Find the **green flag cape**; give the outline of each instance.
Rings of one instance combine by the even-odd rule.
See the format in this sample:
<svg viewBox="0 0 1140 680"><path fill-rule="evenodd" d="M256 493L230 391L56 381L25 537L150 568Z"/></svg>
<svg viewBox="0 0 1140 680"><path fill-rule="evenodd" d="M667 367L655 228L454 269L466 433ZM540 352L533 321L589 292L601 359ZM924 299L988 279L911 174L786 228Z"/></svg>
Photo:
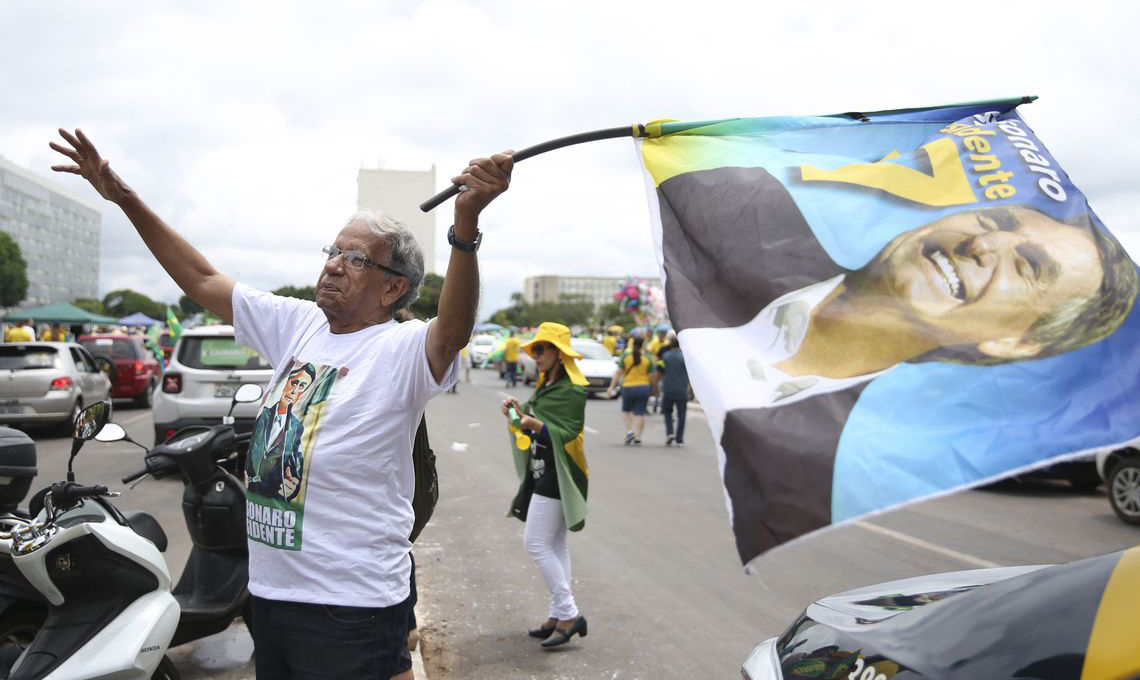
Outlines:
<svg viewBox="0 0 1140 680"><path fill-rule="evenodd" d="M521 406L524 412L541 420L546 426L551 440L560 495L565 521L570 531L579 531L584 527L586 515L586 502L589 473L584 453L583 439L584 415L587 393L583 387L573 385L569 379L561 379L551 385L538 388L532 398ZM528 448L518 448L513 433L509 439L521 487L512 504L511 513L515 515L526 508L518 506L529 502L530 472L529 466L530 452Z"/></svg>

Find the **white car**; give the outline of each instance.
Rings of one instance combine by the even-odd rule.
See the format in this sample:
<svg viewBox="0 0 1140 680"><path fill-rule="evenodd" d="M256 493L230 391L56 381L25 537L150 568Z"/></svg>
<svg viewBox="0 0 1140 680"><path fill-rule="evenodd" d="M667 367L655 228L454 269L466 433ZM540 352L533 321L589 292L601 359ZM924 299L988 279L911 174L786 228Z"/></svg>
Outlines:
<svg viewBox="0 0 1140 680"><path fill-rule="evenodd" d="M615 359L601 343L587 338L571 338L571 347L584 357L576 362L580 370L588 382L586 389L590 394L605 393L609 386L616 367ZM520 362L525 384L531 384L537 380L537 371L535 361L528 356Z"/></svg>
<svg viewBox="0 0 1140 680"><path fill-rule="evenodd" d="M194 425L215 426L229 411L233 395L239 386L245 383L260 384L266 392L273 373L272 367L258 353L235 343L232 325L195 327L182 333L163 375L162 388L154 397L153 414L156 444L164 441L183 427ZM259 403L241 403L234 408L235 428L238 433L251 431Z"/></svg>
<svg viewBox="0 0 1140 680"><path fill-rule="evenodd" d="M469 352L473 366L478 367L485 361L487 357L492 351L496 343L496 338L492 335L476 335L472 340L469 346Z"/></svg>

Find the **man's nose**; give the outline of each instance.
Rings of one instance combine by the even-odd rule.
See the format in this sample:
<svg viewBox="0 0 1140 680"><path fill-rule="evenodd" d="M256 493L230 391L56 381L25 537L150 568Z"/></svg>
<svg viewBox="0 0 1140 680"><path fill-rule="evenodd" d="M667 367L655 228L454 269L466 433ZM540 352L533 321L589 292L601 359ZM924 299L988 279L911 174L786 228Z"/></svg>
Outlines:
<svg viewBox="0 0 1140 680"><path fill-rule="evenodd" d="M344 259L342 255L338 254L338 255L327 259L324 265L325 270L331 273L344 273Z"/></svg>
<svg viewBox="0 0 1140 680"><path fill-rule="evenodd" d="M991 231L973 237L966 243L965 254L973 258L982 266L992 266L1005 252L1012 252L1015 246L1021 241L1021 237L1014 233L1003 231Z"/></svg>

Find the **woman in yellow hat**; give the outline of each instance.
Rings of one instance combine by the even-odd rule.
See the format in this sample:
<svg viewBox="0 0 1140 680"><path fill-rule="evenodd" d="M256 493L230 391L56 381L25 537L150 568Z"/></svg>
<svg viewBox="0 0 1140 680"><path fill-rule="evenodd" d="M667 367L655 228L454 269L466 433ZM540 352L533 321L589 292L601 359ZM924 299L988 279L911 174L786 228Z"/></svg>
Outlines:
<svg viewBox="0 0 1140 680"><path fill-rule="evenodd" d="M534 396L523 405L511 397L502 402L502 411L507 417L520 487L511 507L511 514L525 522L524 545L540 570L550 594L549 618L539 627L529 630L530 636L543 639L542 647L554 647L568 642L575 634L585 638L587 631L586 618L580 614L570 588L570 557L567 544L567 531L581 531L585 522L588 473L583 446L584 415L587 396L586 381L574 361L582 356L571 348L569 329L561 324L546 322L541 324L535 337L520 348L535 359L538 375Z"/></svg>

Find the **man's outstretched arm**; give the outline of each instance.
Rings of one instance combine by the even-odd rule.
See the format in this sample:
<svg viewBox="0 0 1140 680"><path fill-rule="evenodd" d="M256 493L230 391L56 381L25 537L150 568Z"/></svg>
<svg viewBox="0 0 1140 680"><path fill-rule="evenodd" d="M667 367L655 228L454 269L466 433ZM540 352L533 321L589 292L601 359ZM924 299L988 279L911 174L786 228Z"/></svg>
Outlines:
<svg viewBox="0 0 1140 680"><path fill-rule="evenodd" d="M80 175L87 180L103 198L118 205L129 219L160 264L188 296L227 323L232 323L232 294L235 283L232 279L218 272L193 246L170 227L141 200L138 196L109 166L109 161L102 159L94 146L81 130L77 129L74 135L61 128L59 132L69 146L52 142L48 146L70 159L75 165L53 165L52 170Z"/></svg>
<svg viewBox="0 0 1140 680"><path fill-rule="evenodd" d="M426 348L430 368L437 382L442 379L456 354L469 342L479 302L479 274L475 253L466 253L453 248L440 296L437 317L429 329ZM497 196L507 190L513 165L511 151L486 158L473 160L462 174L453 178L453 182L467 187L456 199L454 228L457 239L470 243L476 239L479 213Z"/></svg>

